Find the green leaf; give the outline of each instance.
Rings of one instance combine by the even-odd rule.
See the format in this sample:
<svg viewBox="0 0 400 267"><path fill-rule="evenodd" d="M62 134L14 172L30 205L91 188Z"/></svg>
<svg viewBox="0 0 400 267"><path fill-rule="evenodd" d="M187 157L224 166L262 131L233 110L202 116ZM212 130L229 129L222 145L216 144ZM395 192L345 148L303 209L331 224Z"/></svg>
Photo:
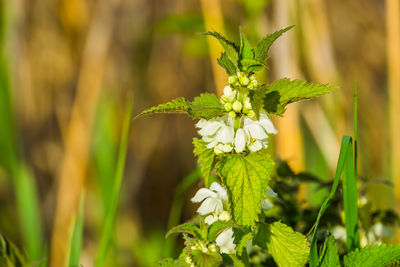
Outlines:
<svg viewBox="0 0 400 267"><path fill-rule="evenodd" d="M338 252L335 240L333 236L329 235L325 241L322 253L320 258L319 267L336 267L341 266L340 263Z"/></svg>
<svg viewBox="0 0 400 267"><path fill-rule="evenodd" d="M328 92L335 87L329 85L323 84L310 83L305 81L293 80L287 79L289 78L284 78L267 85L267 93L264 99L264 109L269 113L278 115L282 116L285 110L286 105L294 102L319 96Z"/></svg>
<svg viewBox="0 0 400 267"><path fill-rule="evenodd" d="M190 104L190 108L188 110L189 115L190 115L194 118L203 118L208 120L209 119L216 117L221 114L226 112L223 106L215 94L205 93L204 93L199 96L194 98L194 101Z"/></svg>
<svg viewBox="0 0 400 267"><path fill-rule="evenodd" d="M236 253L237 251L238 256L242 256L243 250L246 249L248 241L251 240L253 236L252 232L250 232L248 233L243 235L240 239L236 244Z"/></svg>
<svg viewBox="0 0 400 267"><path fill-rule="evenodd" d="M400 245L394 245L396 246L382 244L384 245L379 245L366 247L362 249L358 249L348 254L344 258L344 267L358 267L360 266L365 267L377 267L384 266L390 263L391 261L400 259Z"/></svg>
<svg viewBox="0 0 400 267"><path fill-rule="evenodd" d="M191 252L193 263L194 261L195 266L201 267L220 266L218 265L222 263L222 257L219 253L213 252L215 253L203 253L202 251L198 250L194 250Z"/></svg>
<svg viewBox="0 0 400 267"><path fill-rule="evenodd" d="M259 118L259 114L261 109L263 108L264 102L264 98L267 92L267 86L263 85L256 88L256 89L250 92L250 99L252 107L256 115L257 119Z"/></svg>
<svg viewBox="0 0 400 267"><path fill-rule="evenodd" d="M273 258L279 267L284 266L288 266L292 267L303 266L307 263L309 254L309 249L306 237L300 233L295 231L288 226L280 222L276 222L271 224L263 226L264 227L263 232L266 236L262 238L268 240L266 245L268 252Z"/></svg>
<svg viewBox="0 0 400 267"><path fill-rule="evenodd" d="M217 237L221 233L229 228L233 227L233 226L232 222L219 221L219 220L210 225L210 227L209 225L207 239L210 241L214 241Z"/></svg>
<svg viewBox="0 0 400 267"><path fill-rule="evenodd" d="M222 53L220 58L217 60L219 65L225 69L227 73L227 74L231 76L236 74L237 70L236 72L237 67L237 63L232 62L232 61L227 55L225 51L224 53Z"/></svg>
<svg viewBox="0 0 400 267"><path fill-rule="evenodd" d="M143 115L155 113L187 113L188 110L191 103L184 98L182 97L178 98L166 103L158 105L159 106L152 107L142 112L134 118L137 118Z"/></svg>
<svg viewBox="0 0 400 267"><path fill-rule="evenodd" d="M164 258L166 259L159 260L156 265L158 267L188 267L189 265L183 259L179 259L175 260L171 258Z"/></svg>
<svg viewBox="0 0 400 267"><path fill-rule="evenodd" d="M177 233L186 233L192 235L192 236L200 239L201 241L203 238L202 234L200 230L196 225L190 223L186 223L184 224L178 225L172 228L167 232L166 237L166 238L172 234Z"/></svg>
<svg viewBox="0 0 400 267"><path fill-rule="evenodd" d="M238 51L239 53L239 49L237 45L233 42L227 39L221 34L215 31L212 32L210 31L203 34L215 37L220 43L225 51L227 57L236 65L238 61L239 58Z"/></svg>
<svg viewBox="0 0 400 267"><path fill-rule="evenodd" d="M28 266L25 258L16 245L9 240L3 235L0 232L0 266L8 267L21 266Z"/></svg>
<svg viewBox="0 0 400 267"><path fill-rule="evenodd" d="M257 46L254 51L255 56L255 60L256 59L263 62L267 57L267 56L269 49L275 40L281 36L284 33L294 27L295 26L290 26L288 27L280 30L268 35L257 44Z"/></svg>
<svg viewBox="0 0 400 267"><path fill-rule="evenodd" d="M263 62L261 62L257 60L250 58L245 58L240 60L240 67L243 72L247 72L258 71L262 69L263 67Z"/></svg>
<svg viewBox="0 0 400 267"><path fill-rule="evenodd" d="M244 59L254 59L254 54L248 41L244 33L240 30L240 52L239 57L241 61Z"/></svg>
<svg viewBox="0 0 400 267"><path fill-rule="evenodd" d="M216 155L213 150L214 149L209 149L206 147L207 143L201 139L195 138L193 138L194 152L193 150L194 154L198 157L198 163L199 161L201 171L204 178L204 180L206 187L209 187L210 176L211 170L212 172L214 162Z"/></svg>
<svg viewBox="0 0 400 267"><path fill-rule="evenodd" d="M334 197L336 192L339 185L340 178L344 167L347 161L352 160L352 156L350 159L348 158L349 150L352 150L352 139L348 136L344 136L342 139L336 171L335 176L331 190L328 196L323 203L318 213L317 219L310 232L313 232L311 244L310 249L310 267L316 267L318 264L317 238L317 230L321 219L326 210L329 206Z"/></svg>
<svg viewBox="0 0 400 267"><path fill-rule="evenodd" d="M238 154L221 158L217 165L217 169L225 184L229 192L234 219L237 224L245 226L253 226L261 209L261 203L264 198L265 192L272 170L274 163L269 154L264 150L259 151L245 156Z"/></svg>

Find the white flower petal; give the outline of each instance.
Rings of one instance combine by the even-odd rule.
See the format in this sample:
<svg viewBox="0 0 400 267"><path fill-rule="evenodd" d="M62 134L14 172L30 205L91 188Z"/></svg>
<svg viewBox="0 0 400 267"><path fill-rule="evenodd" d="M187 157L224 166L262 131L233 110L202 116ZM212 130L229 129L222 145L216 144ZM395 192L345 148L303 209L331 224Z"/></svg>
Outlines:
<svg viewBox="0 0 400 267"><path fill-rule="evenodd" d="M217 221L218 219L218 217L214 215L210 215L208 216L204 219L204 220L206 224L210 225Z"/></svg>
<svg viewBox="0 0 400 267"><path fill-rule="evenodd" d="M248 145L249 150L252 152L256 152L262 149L263 148L263 144L258 140L257 140L252 143L253 144Z"/></svg>
<svg viewBox="0 0 400 267"><path fill-rule="evenodd" d="M206 215L210 213L215 212L217 213L222 211L223 209L223 205L221 200L216 198L207 198L201 205L198 209L197 212L201 215Z"/></svg>
<svg viewBox="0 0 400 267"><path fill-rule="evenodd" d="M234 243L233 232L232 228L229 228L221 233L216 239L216 243L222 253L231 254L235 253L235 250L236 246Z"/></svg>
<svg viewBox="0 0 400 267"><path fill-rule="evenodd" d="M207 198L211 197L216 198L218 194L209 189L205 188L202 188L198 190L195 195L191 200L193 202L197 202L197 203L202 201Z"/></svg>
<svg viewBox="0 0 400 267"><path fill-rule="evenodd" d="M268 136L262 126L258 124L254 123L255 124L251 124L244 127L246 128L244 128L252 138L258 139L260 140L268 138Z"/></svg>
<svg viewBox="0 0 400 267"><path fill-rule="evenodd" d="M274 126L272 122L265 113L261 113L260 116L260 123L266 131L267 133L272 134L277 134L278 132Z"/></svg>
<svg viewBox="0 0 400 267"><path fill-rule="evenodd" d="M235 145L235 151L238 153L242 152L245 148L246 144L246 135L243 129L241 128L237 130L236 133L234 145Z"/></svg>
<svg viewBox="0 0 400 267"><path fill-rule="evenodd" d="M216 141L223 143L233 143L234 135L234 131L233 127L227 126L223 126L217 133L216 137Z"/></svg>
<svg viewBox="0 0 400 267"><path fill-rule="evenodd" d="M216 192L219 199L226 201L228 200L227 192L226 192L225 188L218 183L217 182L213 182L210 187L210 189Z"/></svg>
<svg viewBox="0 0 400 267"><path fill-rule="evenodd" d="M209 145L208 143L206 147L209 149L211 149L215 147L218 143L217 141L213 141L209 143Z"/></svg>
<svg viewBox="0 0 400 267"><path fill-rule="evenodd" d="M261 205L262 209L266 211L272 208L273 207L273 203L267 198L265 198Z"/></svg>
<svg viewBox="0 0 400 267"><path fill-rule="evenodd" d="M229 86L226 86L223 91L224 93L223 95L228 98L229 101L233 101L236 95L236 91L232 90L233 89Z"/></svg>
<svg viewBox="0 0 400 267"><path fill-rule="evenodd" d="M201 128L206 127L204 126L208 123L207 120L203 119L201 119L196 123L195 127L197 128Z"/></svg>
<svg viewBox="0 0 400 267"><path fill-rule="evenodd" d="M266 189L266 194L268 197L272 197L276 198L278 195L275 191L271 190L273 189L269 187L269 188Z"/></svg>
<svg viewBox="0 0 400 267"><path fill-rule="evenodd" d="M223 125L221 122L217 121L208 121L204 126L203 128L198 131L200 135L205 136L210 136L215 134Z"/></svg>

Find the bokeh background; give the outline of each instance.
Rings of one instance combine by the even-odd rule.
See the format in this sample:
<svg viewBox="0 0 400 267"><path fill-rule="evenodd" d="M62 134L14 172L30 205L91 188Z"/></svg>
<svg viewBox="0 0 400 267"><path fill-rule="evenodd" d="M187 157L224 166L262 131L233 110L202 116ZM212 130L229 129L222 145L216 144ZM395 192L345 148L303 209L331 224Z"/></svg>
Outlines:
<svg viewBox="0 0 400 267"><path fill-rule="evenodd" d="M397 208L396 199L400 198L400 60L400 12L398 0L251 0L25 0L1 0L0 13L0 232L17 245L32 260L43 263L49 258L56 267L64 261L80 201L84 203L83 242L80 263L91 267L98 250L106 211L110 208L123 121L127 104L133 98L133 116L144 109L180 96L190 99L205 91L220 94L227 81L227 75L215 64L221 50L217 41L197 34L209 30L219 31L237 41L239 25L253 44L267 34L290 25L296 26L276 42L271 50L268 70L259 74L259 79L266 82L284 77L297 78L340 86L329 94L316 100L291 105L284 118L273 118L279 133L273 142L274 152L298 171L306 170L329 181L335 169L341 136L353 134L353 93L356 82L358 87L360 192L373 202L374 209ZM193 217L196 206L188 201L201 184L192 150L191 140L196 134L193 120L184 115L154 115L131 121L128 151L116 219L106 265L113 266L148 266L157 259L171 255L175 242L163 238L168 227ZM311 186L302 188L299 198L307 200L308 205L319 205L324 192Z"/></svg>

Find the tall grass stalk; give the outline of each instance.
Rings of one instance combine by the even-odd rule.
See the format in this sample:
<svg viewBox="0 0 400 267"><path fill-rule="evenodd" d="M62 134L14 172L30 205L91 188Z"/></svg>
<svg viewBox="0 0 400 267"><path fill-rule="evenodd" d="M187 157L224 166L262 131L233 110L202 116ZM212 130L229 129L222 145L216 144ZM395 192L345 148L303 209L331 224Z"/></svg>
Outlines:
<svg viewBox="0 0 400 267"><path fill-rule="evenodd" d="M106 258L109 246L114 228L113 228L115 220L119 197L121 185L123 177L124 170L127 151L128 145L128 141L129 133L131 122L133 106L133 100L129 97L127 102L120 144L115 175L115 179L112 192L111 202L108 209L105 220L101 237L98 252L95 261L95 266L102 266Z"/></svg>
<svg viewBox="0 0 400 267"><path fill-rule="evenodd" d="M71 240L69 258L69 262L68 266L71 267L79 267L80 255L81 255L83 240L84 217L84 212L85 194L83 190L80 201L78 213L75 222Z"/></svg>

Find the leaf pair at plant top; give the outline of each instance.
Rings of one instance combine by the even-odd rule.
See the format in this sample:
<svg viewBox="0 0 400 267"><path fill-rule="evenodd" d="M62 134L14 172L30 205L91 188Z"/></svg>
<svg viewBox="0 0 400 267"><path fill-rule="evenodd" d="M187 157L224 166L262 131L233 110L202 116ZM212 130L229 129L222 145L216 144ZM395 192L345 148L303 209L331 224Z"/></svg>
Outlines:
<svg viewBox="0 0 400 267"><path fill-rule="evenodd" d="M191 102L182 97L175 99L171 101L148 109L140 113L136 118L143 115L157 113L185 113L195 119L201 119L199 118L210 119L216 117L221 114L225 112L224 107L216 96L216 94L204 93L199 96L194 98L195 99Z"/></svg>
<svg viewBox="0 0 400 267"><path fill-rule="evenodd" d="M251 102L253 109L257 116L263 108L267 113L282 116L286 109L286 105L294 102L319 96L328 92L336 87L325 84L310 83L305 81L291 80L287 78L283 78L272 83L263 85L258 87L253 91L251 93Z"/></svg>
<svg viewBox="0 0 400 267"><path fill-rule="evenodd" d="M381 244L383 245L379 245L369 246L361 249L357 249L344 256L343 262L345 267L380 267L386 266L392 262L400 259L400 245L394 245L396 246ZM324 245L323 250L320 257L318 267L334 267L341 266L340 264L338 252L335 240L331 234L325 241Z"/></svg>
<svg viewBox="0 0 400 267"><path fill-rule="evenodd" d="M244 33L240 30L240 46L234 42L229 40L219 33L214 31L205 32L204 35L209 35L215 37L223 47L224 51L218 61L219 65L223 67L229 75L234 75L238 72L243 72L247 73L261 70L265 64L268 52L273 42L285 32L292 28L294 26L291 26L275 32L267 36L257 43L256 49L252 49L251 46Z"/></svg>

